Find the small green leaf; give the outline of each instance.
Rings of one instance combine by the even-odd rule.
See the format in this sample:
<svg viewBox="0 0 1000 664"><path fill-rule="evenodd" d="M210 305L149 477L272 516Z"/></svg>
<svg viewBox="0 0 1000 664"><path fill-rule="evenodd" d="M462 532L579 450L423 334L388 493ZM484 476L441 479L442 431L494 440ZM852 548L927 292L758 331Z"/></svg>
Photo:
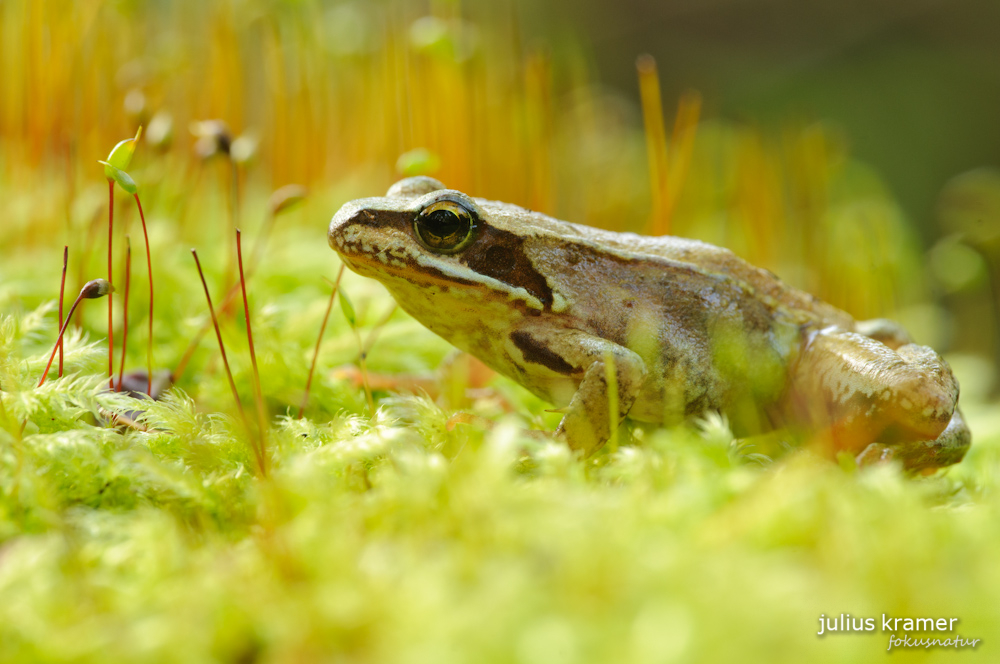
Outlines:
<svg viewBox="0 0 1000 664"><path fill-rule="evenodd" d="M353 328L356 326L356 316L354 308L350 301L342 289L338 293L341 309L350 326Z"/></svg>
<svg viewBox="0 0 1000 664"><path fill-rule="evenodd" d="M137 193L137 185L128 173L107 162L101 161L97 161L105 166L105 174L108 178L113 180L124 190L128 193L134 195Z"/></svg>
<svg viewBox="0 0 1000 664"><path fill-rule="evenodd" d="M113 148L106 161L114 167L124 171L129 166L135 151L136 146L142 132L141 125L138 129L135 137L121 141ZM114 176L106 170L106 176L110 179Z"/></svg>
<svg viewBox="0 0 1000 664"><path fill-rule="evenodd" d="M400 155L397 161L396 166L397 171L405 177L410 177L420 175L429 175L438 171L441 166L441 160L439 156L433 152L425 148L416 148Z"/></svg>

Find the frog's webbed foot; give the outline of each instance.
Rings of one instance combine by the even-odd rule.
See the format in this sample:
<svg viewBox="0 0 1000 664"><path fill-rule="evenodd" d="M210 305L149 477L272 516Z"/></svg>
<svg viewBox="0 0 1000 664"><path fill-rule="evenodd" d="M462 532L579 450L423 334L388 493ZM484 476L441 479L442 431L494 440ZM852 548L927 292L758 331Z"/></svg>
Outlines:
<svg viewBox="0 0 1000 664"><path fill-rule="evenodd" d="M971 441L967 426L956 408L958 385L946 362L930 348L906 342L894 349L877 339L884 338L890 343L908 340L897 326L887 326L876 320L885 334L874 334L875 338L837 328L828 328L811 335L791 373L790 404L796 418L830 434L834 447L859 456L862 463L883 457L885 450L879 447L868 448L873 442L890 449L893 457L903 460L904 466L914 469L946 465L960 461Z"/></svg>

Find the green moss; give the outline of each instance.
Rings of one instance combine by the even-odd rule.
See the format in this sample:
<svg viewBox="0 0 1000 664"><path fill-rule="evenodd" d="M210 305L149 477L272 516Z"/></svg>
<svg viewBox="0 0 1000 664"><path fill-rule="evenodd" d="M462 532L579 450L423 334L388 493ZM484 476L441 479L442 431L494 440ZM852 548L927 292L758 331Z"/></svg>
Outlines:
<svg viewBox="0 0 1000 664"><path fill-rule="evenodd" d="M887 633L816 636L819 615L960 617L960 634L987 639L1000 627L992 607L1000 585L994 554L1000 545L1000 504L995 491L1000 444L985 406L968 408L977 442L964 464L935 478L907 479L892 465L850 473L803 450L769 463L733 441L721 419L707 421L701 431L635 429L632 444L583 462L563 446L524 436L522 419L500 420L491 432L469 423L448 427L448 413L425 397L393 397L369 420L362 397L325 376L326 394L343 393L339 415L326 416L330 404L313 407L310 419L278 418L269 433L271 474L257 479L239 420L200 407L185 391L192 388L210 403L224 394L223 377L203 367L199 381L153 405L101 394L99 377L54 380L44 399L28 388L3 396L10 419L2 429L0 485L0 661L227 661L530 662L803 661L869 661L883 656ZM305 337L298 355L263 362L265 381L292 386L305 370ZM101 412L138 409L149 432L111 429L100 423ZM14 350L3 370L24 360L33 368L44 344L23 338L2 341ZM261 339L282 339L283 316L261 316ZM63 431L41 426L48 415L78 418ZM30 409L33 424L22 439L16 435L16 419ZM514 392L521 413L541 407L530 396ZM954 651L930 650L929 661L947 660ZM268 392L273 406L281 407L280 390Z"/></svg>
<svg viewBox="0 0 1000 664"><path fill-rule="evenodd" d="M962 395L975 442L965 462L934 477L907 478L893 465L856 471L802 450L786 452L782 435L735 442L723 418L710 418L698 428L665 429L631 424L620 432L620 447L584 461L530 429L553 429L560 416L508 380L496 378L470 402L376 389L377 414L369 412L362 389L333 369L358 361L358 342L336 307L322 345L305 419L295 419L329 291L321 276L334 277L339 266L317 223L305 229L289 224L249 283L256 346L269 416L267 478L259 477L249 434L235 410L213 337L205 336L178 385L159 402L140 401L104 392L104 306L86 306L67 343L66 376L34 389L55 337L51 260L27 250L0 263L0 632L0 661L43 662L538 662L881 662L888 633L816 635L820 615L958 617L960 635L988 639L977 651L985 654L1000 626L994 607L1000 592L999 420L986 387ZM207 317L190 254L154 218L151 225L157 285L156 366L174 367ZM366 357L372 373L431 374L452 350L399 311L391 315ZM380 285L348 274L342 283L353 303L363 341L394 306ZM252 380L243 315L224 316L222 330L242 401L252 410ZM127 367L145 366L143 270L135 268ZM225 243L198 238L214 297L224 287ZM745 377L755 349L729 345L719 348ZM976 385L981 360L954 363L964 386ZM902 654L937 662L974 653L930 649ZM137 428L109 427L112 414L135 415ZM225 209L204 198L197 201L211 212Z"/></svg>

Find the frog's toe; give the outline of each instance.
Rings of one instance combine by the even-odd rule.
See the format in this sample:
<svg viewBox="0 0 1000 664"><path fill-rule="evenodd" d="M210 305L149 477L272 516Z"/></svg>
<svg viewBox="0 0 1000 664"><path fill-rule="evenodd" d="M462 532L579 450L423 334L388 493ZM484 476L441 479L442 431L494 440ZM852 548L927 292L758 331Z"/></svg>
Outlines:
<svg viewBox="0 0 1000 664"><path fill-rule="evenodd" d="M879 443L871 443L859 454L855 458L856 462L859 467L865 467L887 462L895 458L892 447Z"/></svg>
<svg viewBox="0 0 1000 664"><path fill-rule="evenodd" d="M951 465L961 461L971 445L971 433L958 408L956 408L948 425L942 434L933 440L906 441L889 445L873 444L858 456L858 465L865 465L865 461L871 459L874 452L869 449L877 447L891 451L891 458L900 460L906 470L914 471L931 470ZM861 458L867 456L865 460Z"/></svg>
<svg viewBox="0 0 1000 664"><path fill-rule="evenodd" d="M934 442L944 436L954 417L954 413L959 394L958 384L948 366L935 351L925 346L909 344L899 348L896 352L901 361L897 366L893 376L886 381L890 387L889 398L884 408L893 429L899 429L898 434L901 439L921 440Z"/></svg>

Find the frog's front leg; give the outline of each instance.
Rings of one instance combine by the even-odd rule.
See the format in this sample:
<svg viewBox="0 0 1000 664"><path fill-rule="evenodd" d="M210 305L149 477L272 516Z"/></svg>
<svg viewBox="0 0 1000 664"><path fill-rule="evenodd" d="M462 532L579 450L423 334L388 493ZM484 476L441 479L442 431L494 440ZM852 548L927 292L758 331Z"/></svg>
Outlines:
<svg viewBox="0 0 1000 664"><path fill-rule="evenodd" d="M512 332L509 338L525 360L519 365L529 373L528 382L534 384L537 392L546 393L551 400L559 404L568 402L556 434L567 442L571 448L589 455L601 447L611 436L611 398L617 401L618 416L614 426L618 426L630 410L638 395L647 373L644 361L629 349L600 337L575 329L529 325ZM616 387L614 394L610 394L608 379L613 375ZM559 387L576 385L571 397ZM608 365L609 359L613 366L613 374Z"/></svg>
<svg viewBox="0 0 1000 664"><path fill-rule="evenodd" d="M948 465L961 459L970 442L968 430L956 408L958 385L948 365L930 348L909 343L894 349L868 336L835 328L828 328L810 334L791 372L789 390L791 405L799 417L819 428L829 428L835 448L857 454L864 452L861 461L882 455L887 450L911 469Z"/></svg>

